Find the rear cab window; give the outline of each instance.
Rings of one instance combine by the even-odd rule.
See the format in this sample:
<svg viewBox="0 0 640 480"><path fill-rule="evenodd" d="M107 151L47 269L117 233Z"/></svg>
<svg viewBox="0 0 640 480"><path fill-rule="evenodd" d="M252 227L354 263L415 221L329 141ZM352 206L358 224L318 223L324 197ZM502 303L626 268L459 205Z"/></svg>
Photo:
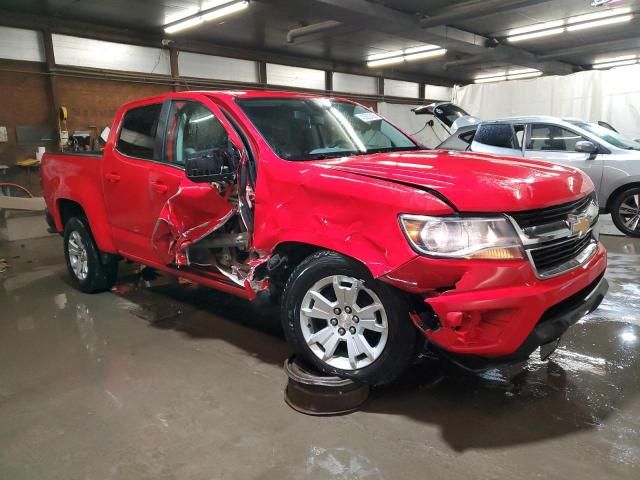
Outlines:
<svg viewBox="0 0 640 480"><path fill-rule="evenodd" d="M135 108L130 110L125 113L120 130L116 147L119 152L127 156L135 158L151 160L155 159L156 155L155 150L158 125L163 104L159 103Z"/></svg>

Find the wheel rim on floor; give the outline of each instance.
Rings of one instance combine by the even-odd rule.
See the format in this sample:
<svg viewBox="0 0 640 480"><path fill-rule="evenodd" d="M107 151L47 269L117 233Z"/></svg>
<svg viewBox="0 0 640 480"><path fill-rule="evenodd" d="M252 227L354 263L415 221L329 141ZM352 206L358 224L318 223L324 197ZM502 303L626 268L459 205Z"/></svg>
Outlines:
<svg viewBox="0 0 640 480"><path fill-rule="evenodd" d="M74 231L69 236L68 245L69 260L73 271L76 277L80 280L86 280L88 273L88 264L87 251L78 232Z"/></svg>
<svg viewBox="0 0 640 480"><path fill-rule="evenodd" d="M370 289L365 287L362 280L342 275L333 275L319 280L306 293L302 301L299 318L303 337L312 352L321 360L330 366L344 370L357 370L372 364L380 357L384 350L388 336L388 322L385 309L379 297Z"/></svg>
<svg viewBox="0 0 640 480"><path fill-rule="evenodd" d="M631 231L640 232L640 194L630 194L622 200L618 209L618 214L621 221L624 226Z"/></svg>

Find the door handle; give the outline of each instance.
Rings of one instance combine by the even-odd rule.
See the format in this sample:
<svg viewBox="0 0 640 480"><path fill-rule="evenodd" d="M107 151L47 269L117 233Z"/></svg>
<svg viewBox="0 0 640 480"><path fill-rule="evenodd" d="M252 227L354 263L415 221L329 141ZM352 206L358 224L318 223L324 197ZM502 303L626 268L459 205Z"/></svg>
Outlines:
<svg viewBox="0 0 640 480"><path fill-rule="evenodd" d="M105 174L105 178L109 181L113 183L119 182L121 178L119 174L115 173L111 172L113 173L109 173Z"/></svg>
<svg viewBox="0 0 640 480"><path fill-rule="evenodd" d="M151 184L154 190L159 193L162 194L167 192L168 188L168 186L160 182L152 182Z"/></svg>

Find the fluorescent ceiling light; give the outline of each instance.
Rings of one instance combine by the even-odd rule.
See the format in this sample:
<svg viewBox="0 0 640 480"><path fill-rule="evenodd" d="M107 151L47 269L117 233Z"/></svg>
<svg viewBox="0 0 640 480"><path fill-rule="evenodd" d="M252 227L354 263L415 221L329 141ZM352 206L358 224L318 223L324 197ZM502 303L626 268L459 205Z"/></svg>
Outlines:
<svg viewBox="0 0 640 480"><path fill-rule="evenodd" d="M628 60L637 58L637 55L633 54L629 54L631 55L626 55L615 57L602 58L598 59L594 62L594 64L598 64L614 62Z"/></svg>
<svg viewBox="0 0 640 480"><path fill-rule="evenodd" d="M631 65L638 63L638 59L628 59L630 60L625 60L610 62L595 64L592 65L592 68L597 69L605 69L622 66Z"/></svg>
<svg viewBox="0 0 640 480"><path fill-rule="evenodd" d="M202 17L196 17L188 20L180 21L180 22L165 28L165 33L174 33L191 28L200 24L203 23Z"/></svg>
<svg viewBox="0 0 640 480"><path fill-rule="evenodd" d="M407 55L403 56L406 61L412 61L444 55L447 50L445 49L439 49Z"/></svg>
<svg viewBox="0 0 640 480"><path fill-rule="evenodd" d="M241 1L215 10L202 16L203 21L208 21L240 11L245 9L248 5L248 1Z"/></svg>
<svg viewBox="0 0 640 480"><path fill-rule="evenodd" d="M521 69L513 70L509 69L508 74L510 76L523 74L530 73L541 73L539 70L531 68L523 68L525 69Z"/></svg>
<svg viewBox="0 0 640 480"><path fill-rule="evenodd" d="M497 71L499 72L495 72L487 74L481 74L476 76L475 79L478 80L484 79L497 77L500 76L506 76L506 71Z"/></svg>
<svg viewBox="0 0 640 480"><path fill-rule="evenodd" d="M537 69L527 68L504 71L498 71L491 73L477 75L474 80L474 83L488 83L502 81L537 77L542 75L543 73Z"/></svg>
<svg viewBox="0 0 640 480"><path fill-rule="evenodd" d="M499 77L479 78L474 79L474 83L488 83L502 81L504 81L508 78L505 76L499 76Z"/></svg>
<svg viewBox="0 0 640 480"><path fill-rule="evenodd" d="M414 61L444 55L447 50L435 45L422 45L424 46L414 47L402 50L398 50L381 54L375 54L367 57L367 66L371 68L410 61Z"/></svg>
<svg viewBox="0 0 640 480"><path fill-rule="evenodd" d="M567 24L571 24L585 22L605 18L628 14L631 13L631 8L614 8L612 9L606 10L598 12L575 16L571 17L567 19Z"/></svg>
<svg viewBox="0 0 640 480"><path fill-rule="evenodd" d="M436 50L440 49L440 47L436 45L428 45L424 46L416 47L405 49L403 53L406 55Z"/></svg>
<svg viewBox="0 0 640 480"><path fill-rule="evenodd" d="M385 53L370 55L367 57L367 61L373 61L381 59L385 59L395 57L400 57L404 54L404 50L398 50L394 51Z"/></svg>
<svg viewBox="0 0 640 480"><path fill-rule="evenodd" d="M620 16L602 19L568 26L567 31L571 32L575 31L607 25L625 22L630 21L633 17L633 15L623 15L625 16Z"/></svg>
<svg viewBox="0 0 640 480"><path fill-rule="evenodd" d="M185 17L181 20L177 20L172 23L168 23L164 28L166 33L175 33L198 25L204 22L225 16L246 9L249 3L248 0L234 1L222 1L214 2L214 6L209 8L205 8L194 14Z"/></svg>
<svg viewBox="0 0 640 480"><path fill-rule="evenodd" d="M367 62L367 66L370 67L375 67L393 64L400 63L404 62L404 57L402 56L398 56L398 57L375 60Z"/></svg>
<svg viewBox="0 0 640 480"><path fill-rule="evenodd" d="M630 21L634 17L631 8L626 7L624 8L615 8L602 11L569 17L567 20L558 20L535 24L510 30L507 35L508 42L516 42L581 30Z"/></svg>
<svg viewBox="0 0 640 480"><path fill-rule="evenodd" d="M518 35L508 37L507 39L510 43L526 40L554 35L564 33L565 30L563 26L558 28L555 28L541 31Z"/></svg>
<svg viewBox="0 0 640 480"><path fill-rule="evenodd" d="M512 36L519 35L526 33L532 32L549 29L565 25L563 20L556 20L558 21L553 21L542 23L532 25L513 29L508 32L508 36Z"/></svg>
<svg viewBox="0 0 640 480"><path fill-rule="evenodd" d="M507 80L512 80L530 78L537 77L542 75L542 71L536 71L534 72L522 73L518 74L510 75L507 76Z"/></svg>

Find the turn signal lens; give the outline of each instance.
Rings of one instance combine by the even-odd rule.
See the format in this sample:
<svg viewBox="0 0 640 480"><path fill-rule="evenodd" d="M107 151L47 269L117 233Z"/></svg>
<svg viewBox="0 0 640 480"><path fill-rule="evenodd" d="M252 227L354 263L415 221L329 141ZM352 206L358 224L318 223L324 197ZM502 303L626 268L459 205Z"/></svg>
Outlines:
<svg viewBox="0 0 640 480"><path fill-rule="evenodd" d="M470 258L479 259L509 260L514 259L520 259L524 258L520 247L499 247L480 251L470 256Z"/></svg>

